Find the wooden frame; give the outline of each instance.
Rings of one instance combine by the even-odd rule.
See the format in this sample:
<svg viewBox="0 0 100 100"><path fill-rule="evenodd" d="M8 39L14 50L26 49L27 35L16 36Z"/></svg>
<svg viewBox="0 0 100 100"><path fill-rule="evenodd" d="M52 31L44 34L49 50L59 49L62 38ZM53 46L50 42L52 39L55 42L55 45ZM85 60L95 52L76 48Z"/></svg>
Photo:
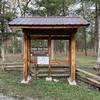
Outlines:
<svg viewBox="0 0 100 100"><path fill-rule="evenodd" d="M49 56L48 77L51 77L51 40L69 40L69 66L70 66L70 77L72 81L76 79L76 62L75 62L76 49L75 46L76 46L75 37L76 36L77 29L70 30L70 29L66 30L66 32L67 34L65 34L65 30L61 30L64 31L64 33L63 34L59 34L58 30L52 31L51 32L55 32L50 34L48 29L48 31L49 34L41 35L43 32L39 31L36 32L36 30L34 31L34 29L33 29L33 34L32 34L32 29L30 30L29 29L27 30L27 29L23 29L23 32L24 32L24 65L23 65L23 77L26 82L28 78L28 75L29 75L29 66L30 66L30 63L31 61L30 61L30 45L31 45L31 42L30 41L31 39L42 39L42 40L45 39L48 40L48 56ZM40 32L38 35L37 32ZM35 31L36 33L34 33ZM56 32L56 34L54 34ZM70 33L68 33L69 31ZM58 35L57 32L58 32ZM70 31L69 30L70 30ZM45 31L44 31L45 32Z"/></svg>

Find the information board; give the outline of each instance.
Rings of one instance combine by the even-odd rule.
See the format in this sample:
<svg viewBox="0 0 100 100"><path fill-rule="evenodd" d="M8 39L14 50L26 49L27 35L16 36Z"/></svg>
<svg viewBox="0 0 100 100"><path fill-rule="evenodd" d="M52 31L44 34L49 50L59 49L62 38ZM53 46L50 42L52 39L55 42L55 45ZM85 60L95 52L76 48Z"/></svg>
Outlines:
<svg viewBox="0 0 100 100"><path fill-rule="evenodd" d="M45 56L38 56L37 59L37 64L49 64L49 57Z"/></svg>

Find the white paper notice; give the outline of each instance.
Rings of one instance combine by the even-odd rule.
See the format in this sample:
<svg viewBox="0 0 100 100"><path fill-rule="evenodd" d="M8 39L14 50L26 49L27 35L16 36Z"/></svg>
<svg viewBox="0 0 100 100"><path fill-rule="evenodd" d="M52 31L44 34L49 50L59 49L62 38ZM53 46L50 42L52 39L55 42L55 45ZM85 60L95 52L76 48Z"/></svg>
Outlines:
<svg viewBox="0 0 100 100"><path fill-rule="evenodd" d="M49 57L45 56L38 56L37 59L37 64L49 64Z"/></svg>

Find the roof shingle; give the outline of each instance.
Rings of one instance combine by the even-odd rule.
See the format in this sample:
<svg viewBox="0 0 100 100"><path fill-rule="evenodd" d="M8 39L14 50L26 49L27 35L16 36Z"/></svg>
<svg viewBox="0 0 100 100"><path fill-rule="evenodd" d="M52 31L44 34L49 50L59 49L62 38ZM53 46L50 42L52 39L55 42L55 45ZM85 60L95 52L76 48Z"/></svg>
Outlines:
<svg viewBox="0 0 100 100"><path fill-rule="evenodd" d="M42 25L40 26L47 25L53 25L51 26L59 25L57 26L61 25L64 26L62 25L67 26L86 26L90 24L86 21L86 20L81 17L76 16L72 17L74 16L69 17L71 16L65 17L61 17L57 16L59 17L55 16L53 17L24 17L16 18L9 23L10 26L35 26L40 25L38 26Z"/></svg>

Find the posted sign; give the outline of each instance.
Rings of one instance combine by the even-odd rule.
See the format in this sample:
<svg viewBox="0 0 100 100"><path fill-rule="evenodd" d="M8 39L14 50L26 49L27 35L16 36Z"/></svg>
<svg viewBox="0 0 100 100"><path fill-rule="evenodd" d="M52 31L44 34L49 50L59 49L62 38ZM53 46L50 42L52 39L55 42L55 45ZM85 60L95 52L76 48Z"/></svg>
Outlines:
<svg viewBox="0 0 100 100"><path fill-rule="evenodd" d="M37 64L49 64L49 57L45 56L38 56L37 59Z"/></svg>

